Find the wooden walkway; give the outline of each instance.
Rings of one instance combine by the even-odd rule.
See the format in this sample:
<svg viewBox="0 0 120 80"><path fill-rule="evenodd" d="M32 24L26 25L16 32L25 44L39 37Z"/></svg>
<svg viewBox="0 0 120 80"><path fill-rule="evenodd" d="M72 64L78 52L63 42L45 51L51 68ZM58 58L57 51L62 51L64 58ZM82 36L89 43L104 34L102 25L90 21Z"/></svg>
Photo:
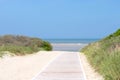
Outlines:
<svg viewBox="0 0 120 80"><path fill-rule="evenodd" d="M78 52L66 52L62 53L55 59L41 72L32 80L86 80L86 79L83 69L81 65L80 56Z"/></svg>

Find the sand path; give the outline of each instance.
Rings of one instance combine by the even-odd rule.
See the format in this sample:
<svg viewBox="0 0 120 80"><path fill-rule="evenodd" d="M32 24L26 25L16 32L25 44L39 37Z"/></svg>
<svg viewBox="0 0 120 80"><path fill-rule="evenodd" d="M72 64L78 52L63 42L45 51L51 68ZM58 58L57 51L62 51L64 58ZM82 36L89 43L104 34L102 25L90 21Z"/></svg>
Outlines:
<svg viewBox="0 0 120 80"><path fill-rule="evenodd" d="M86 80L86 77L83 70L80 60L80 56L79 54L81 53L75 52L63 52L62 54L57 57L41 72L32 80Z"/></svg>
<svg viewBox="0 0 120 80"><path fill-rule="evenodd" d="M59 55L59 52L55 51L49 52L41 51L39 52L34 54L23 56L7 57L6 57L2 59L0 59L0 80L30 80L38 73L39 73L40 70L46 65L51 61L49 60L51 60L58 55Z"/></svg>
<svg viewBox="0 0 120 80"><path fill-rule="evenodd" d="M101 76L97 73L94 70L90 65L87 60L85 56L85 55L78 53L80 52L75 52L59 51L52 51L48 52L44 51L40 51L40 52L34 54L23 56L8 57L8 56L1 59L0 60L0 80L32 80L36 78L36 79L40 80L44 80L37 77L36 76L42 72L47 72L51 71L55 68L57 67L59 69L55 69L58 71L56 72L62 71L69 72L73 72L72 76L70 76L66 74L64 76L63 79L56 79L55 80L83 80L84 80L86 76L87 80L103 80ZM63 74L59 74L61 75L57 75L57 78L59 78L64 75ZM54 61L56 58L60 58L56 61L55 62L57 64L54 64ZM51 66L51 68L47 69L46 70L47 66ZM55 74L50 74L52 75L48 75L49 77ZM62 59L61 56L62 58L62 53L63 54L64 54ZM61 64L62 65L65 64L62 68ZM83 65L83 71L81 68ZM74 79L70 78L71 77L75 78ZM69 78L69 79L65 79L65 78ZM50 80L49 79L45 79L46 80ZM65 58L68 57L70 58ZM84 74L85 71L85 76ZM73 58L74 56L74 60ZM76 73L77 72L79 73Z"/></svg>

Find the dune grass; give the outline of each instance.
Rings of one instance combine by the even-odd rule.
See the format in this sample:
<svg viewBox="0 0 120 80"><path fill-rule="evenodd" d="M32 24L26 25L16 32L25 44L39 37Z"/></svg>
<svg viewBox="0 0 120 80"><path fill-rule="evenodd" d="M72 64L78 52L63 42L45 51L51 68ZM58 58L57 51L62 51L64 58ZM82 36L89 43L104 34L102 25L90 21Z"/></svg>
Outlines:
<svg viewBox="0 0 120 80"><path fill-rule="evenodd" d="M97 71L106 79L104 80L120 80L120 35L118 35L118 34L120 31L119 29L116 33L112 34L109 36L97 42L93 43L90 44L81 50L87 57L91 64L95 69ZM117 36L114 36L114 34L115 34L117 33Z"/></svg>
<svg viewBox="0 0 120 80"><path fill-rule="evenodd" d="M32 38L24 36L18 36L8 35L4 35L6 36L1 36L0 39L0 54L1 58L4 54L7 54L3 51L9 51L9 52L14 54L15 55L22 55L29 54L42 50L48 50L46 51L52 50L52 47L50 43L42 40L38 38Z"/></svg>

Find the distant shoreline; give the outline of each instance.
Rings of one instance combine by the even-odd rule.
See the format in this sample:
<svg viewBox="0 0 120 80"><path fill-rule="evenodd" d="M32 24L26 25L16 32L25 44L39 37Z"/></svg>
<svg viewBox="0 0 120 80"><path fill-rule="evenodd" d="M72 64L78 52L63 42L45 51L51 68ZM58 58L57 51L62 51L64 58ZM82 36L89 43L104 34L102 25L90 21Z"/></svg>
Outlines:
<svg viewBox="0 0 120 80"><path fill-rule="evenodd" d="M99 40L101 39L43 39L53 44L54 43L89 43L94 42Z"/></svg>
<svg viewBox="0 0 120 80"><path fill-rule="evenodd" d="M53 51L73 51L78 52L84 47L88 45L88 43L51 43L52 47L53 47Z"/></svg>
<svg viewBox="0 0 120 80"><path fill-rule="evenodd" d="M97 39L47 39L46 41L50 42L53 47L53 51L75 51L76 52L77 51L78 52L84 47L90 43L97 41L99 40Z"/></svg>

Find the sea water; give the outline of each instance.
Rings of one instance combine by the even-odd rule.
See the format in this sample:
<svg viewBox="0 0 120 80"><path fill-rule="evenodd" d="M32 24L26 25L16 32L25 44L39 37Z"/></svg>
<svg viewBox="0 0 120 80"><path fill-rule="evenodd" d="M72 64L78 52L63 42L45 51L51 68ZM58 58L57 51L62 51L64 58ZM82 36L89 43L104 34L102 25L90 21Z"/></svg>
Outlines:
<svg viewBox="0 0 120 80"><path fill-rule="evenodd" d="M73 51L78 52L79 51L84 47L88 45L88 44L99 40L100 39L44 39L47 41L51 43L53 47L53 51Z"/></svg>

